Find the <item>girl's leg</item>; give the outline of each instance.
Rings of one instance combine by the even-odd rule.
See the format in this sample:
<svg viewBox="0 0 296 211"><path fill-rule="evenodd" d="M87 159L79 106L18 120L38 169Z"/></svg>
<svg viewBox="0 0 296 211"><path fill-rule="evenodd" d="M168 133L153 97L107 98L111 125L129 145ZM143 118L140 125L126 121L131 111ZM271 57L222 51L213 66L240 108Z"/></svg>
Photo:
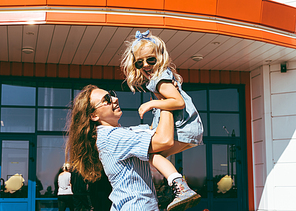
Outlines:
<svg viewBox="0 0 296 211"><path fill-rule="evenodd" d="M170 148L167 150L161 152L160 154L165 157L167 157L171 155L176 154L185 150L192 148L193 146L187 143L180 142L178 141L174 141L174 145Z"/></svg>
<svg viewBox="0 0 296 211"><path fill-rule="evenodd" d="M165 158L168 157L170 155L176 154L192 147L190 144L185 143L177 141L174 141L174 146L167 150L163 151L159 154L151 154L150 157L150 163L165 177L168 181L169 185L171 185L173 180L178 177L182 177L182 175L178 173L174 165L167 159Z"/></svg>
<svg viewBox="0 0 296 211"><path fill-rule="evenodd" d="M182 177L182 175L178 173L176 169L172 163L167 159L161 155L159 154L151 154L149 159L151 164L168 180L169 176L171 176L173 174L178 174L179 177Z"/></svg>
<svg viewBox="0 0 296 211"><path fill-rule="evenodd" d="M198 204L199 202L201 197L188 186L186 182L183 178L181 174L179 174L172 163L160 154L151 154L149 159L151 164L167 179L169 185L172 186L175 194L175 197L173 201L168 205L167 209L168 211L173 210L185 210Z"/></svg>

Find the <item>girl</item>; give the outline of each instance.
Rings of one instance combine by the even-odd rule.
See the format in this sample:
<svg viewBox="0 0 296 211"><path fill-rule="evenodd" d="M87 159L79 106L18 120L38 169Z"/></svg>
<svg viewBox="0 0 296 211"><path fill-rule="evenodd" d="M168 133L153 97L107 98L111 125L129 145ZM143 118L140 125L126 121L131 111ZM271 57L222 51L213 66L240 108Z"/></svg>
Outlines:
<svg viewBox="0 0 296 211"><path fill-rule="evenodd" d="M165 45L164 41L157 37L150 34L149 30L143 33L136 32L135 38L132 42L128 42L128 46L124 53L121 64L121 68L126 78L127 83L131 91L135 92L135 89L139 90L143 90L142 85L145 84L147 89L152 92L152 100L141 105L138 111L141 118L147 111L155 109L152 127L154 128L158 125L159 119L160 109L169 110L173 111L175 124L174 144L171 148L160 153L163 156L153 156L151 160L152 165L167 179L170 186L174 185L173 189L181 183L177 182L182 179L182 175L177 172L174 166L170 163L165 162L167 156L172 155L201 144L202 142L203 126L199 115L191 99L181 88L182 79L173 66ZM167 206L169 211L183 196L177 195L173 202ZM178 89L176 89L173 82L177 82Z"/></svg>

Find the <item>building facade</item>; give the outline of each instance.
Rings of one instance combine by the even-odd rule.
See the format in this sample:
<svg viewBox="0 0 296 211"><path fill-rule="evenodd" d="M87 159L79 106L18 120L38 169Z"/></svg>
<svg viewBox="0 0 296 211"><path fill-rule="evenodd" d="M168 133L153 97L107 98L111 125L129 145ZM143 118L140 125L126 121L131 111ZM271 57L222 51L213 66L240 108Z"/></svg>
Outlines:
<svg viewBox="0 0 296 211"><path fill-rule="evenodd" d="M208 0L179 2L175 0L160 1L156 0L148 1L87 0L83 2L78 1L54 0L13 0L0 2L0 15L0 110L1 125L0 136L0 167L1 177L0 210L57 210L55 178L65 159L64 148L67 114L77 93L87 84L94 84L106 90L112 89L118 93L120 106L124 112L120 122L124 126L151 123L152 113L145 114L143 121L138 116L137 108L150 99L149 93L141 92L132 93L127 87L119 67L121 55L125 47L123 42L129 39L137 30L144 31L148 29L155 35L160 36L166 43L171 57L183 79L183 88L192 98L201 116L204 126L204 145L176 154L173 161L178 170L184 174L190 186L202 195L202 200L198 205L190 210L231 211L257 210L264 211L295 211L296 183L295 129L296 125L294 103L296 99L296 86L293 79L296 78L296 37L295 32L296 8L265 0L236 1L232 0ZM10 189L8 180L15 174L21 174L24 179L22 188L17 191ZM157 179L154 184L158 187Z"/></svg>

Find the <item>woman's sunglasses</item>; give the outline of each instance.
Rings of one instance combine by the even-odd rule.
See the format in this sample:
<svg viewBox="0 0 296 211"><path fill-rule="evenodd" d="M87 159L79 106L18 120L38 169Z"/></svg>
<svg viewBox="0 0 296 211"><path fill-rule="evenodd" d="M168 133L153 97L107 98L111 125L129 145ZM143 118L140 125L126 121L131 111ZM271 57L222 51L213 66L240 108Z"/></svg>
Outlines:
<svg viewBox="0 0 296 211"><path fill-rule="evenodd" d="M112 97L116 97L117 99L117 96L115 92L116 91L111 90L107 93L109 94L104 95L101 101L99 102L95 105L95 109L98 108L101 103L107 102L107 104L111 104L112 102Z"/></svg>
<svg viewBox="0 0 296 211"><path fill-rule="evenodd" d="M145 59L148 64L150 65L154 65L158 62L157 61L156 57L149 57ZM141 69L144 65L144 59L140 59L138 60L134 63L134 64L137 69Z"/></svg>

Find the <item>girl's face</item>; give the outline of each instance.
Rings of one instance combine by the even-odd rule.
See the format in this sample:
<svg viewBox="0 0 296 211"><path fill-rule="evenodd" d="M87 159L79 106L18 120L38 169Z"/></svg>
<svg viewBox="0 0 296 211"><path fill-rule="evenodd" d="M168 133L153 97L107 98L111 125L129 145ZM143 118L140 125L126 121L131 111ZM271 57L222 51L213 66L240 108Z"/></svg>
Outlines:
<svg viewBox="0 0 296 211"><path fill-rule="evenodd" d="M134 52L135 60L136 63L138 60L142 60L143 62L143 67L140 69L139 69L142 74L148 79L150 79L152 74L154 73L154 68L153 70L154 65L151 65L147 63L147 62L148 57L150 61L152 59L155 58L155 59L157 58L153 47L148 43L146 43L146 44L138 49L138 51Z"/></svg>

